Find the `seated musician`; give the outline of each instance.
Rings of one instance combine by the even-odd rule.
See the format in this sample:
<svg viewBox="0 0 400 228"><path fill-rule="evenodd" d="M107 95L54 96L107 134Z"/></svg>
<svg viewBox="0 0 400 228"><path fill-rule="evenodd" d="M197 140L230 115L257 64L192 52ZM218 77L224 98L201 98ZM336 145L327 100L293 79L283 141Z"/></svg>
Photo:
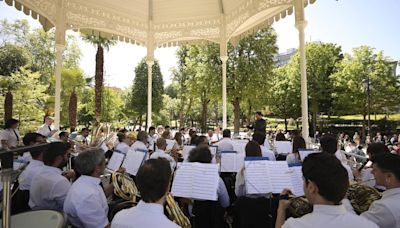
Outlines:
<svg viewBox="0 0 400 228"><path fill-rule="evenodd" d="M193 207L193 213L195 216L195 227L224 227L224 209L230 205L230 199L225 185L222 179L219 178L217 193L219 202L200 200L194 200ZM211 163L212 159L211 153L207 145L200 145L191 151L188 160L190 162Z"/></svg>
<svg viewBox="0 0 400 228"><path fill-rule="evenodd" d="M303 184L305 194L308 200L313 206L313 212L305 215L299 218L290 218L285 221L286 213L285 211L290 201L281 199L279 203L279 207L277 213L276 228L284 227L286 228L293 227L297 228L306 227L315 227L334 228L339 227L344 228L363 227L372 227L377 228L378 226L372 222L364 218L347 211L341 202L344 197L349 186L348 176L346 170L335 156L327 153L315 153L307 156L303 163L302 169L304 180ZM285 189L280 195L288 195L291 190Z"/></svg>
<svg viewBox="0 0 400 228"><path fill-rule="evenodd" d="M124 154L126 154L131 147L131 146L133 143L133 142L132 138L128 137L126 133L124 132L118 132L117 135L119 143L116 145L115 150L116 151L118 151Z"/></svg>
<svg viewBox="0 0 400 228"><path fill-rule="evenodd" d="M165 152L167 146L166 139L165 139L161 137L157 139L156 144L157 148L155 152L150 156L150 159L155 159L160 158L158 157L165 158L170 164L172 172L174 170L176 166L176 162L175 159Z"/></svg>
<svg viewBox="0 0 400 228"><path fill-rule="evenodd" d="M244 196L246 196L245 178L244 175L244 167L236 174L235 189L235 193L237 197ZM262 152L259 144L255 141L249 141L246 145L245 149L246 157L262 157ZM249 197L254 197L252 196L251 196Z"/></svg>
<svg viewBox="0 0 400 228"><path fill-rule="evenodd" d="M388 153L384 153L377 155L373 156L371 161L373 162L373 170L372 172L375 178L378 185L384 186L387 190L383 192L381 200L374 201L368 210L360 215L376 223L379 227L384 228L389 228L400 227L400 156Z"/></svg>
<svg viewBox="0 0 400 228"><path fill-rule="evenodd" d="M44 166L43 159L43 151L36 151L32 152L29 152L31 158L28 165L25 169L20 175L18 179L18 185L14 185L19 187L18 191L15 194L12 199L12 204L11 213L15 214L30 210L29 204L29 192L31 188L32 178L38 173L39 173ZM38 133L28 133L23 137L23 142L25 146L33 146L31 145L46 143L46 138Z"/></svg>
<svg viewBox="0 0 400 228"><path fill-rule="evenodd" d="M340 159L341 157L341 153L342 152L338 151L338 141L335 136L331 135L325 135L321 137L320 141L322 152L325 152L333 155L337 157L341 162L343 166L346 170L348 174L349 181L353 181L354 179L354 177L352 171L350 167L347 163L346 161Z"/></svg>
<svg viewBox="0 0 400 228"><path fill-rule="evenodd" d="M266 147L264 145L264 141L265 143L266 136L263 132L257 131L253 133L253 140L257 142L260 146L262 154L262 157L269 157L267 158L271 161L275 161L276 160L274 152L270 150Z"/></svg>
<svg viewBox="0 0 400 228"><path fill-rule="evenodd" d="M76 227L110 227L107 215L108 213L108 206L105 194L100 184L101 183L100 176L104 174L105 166L105 159L103 151L100 149L89 149L80 153L75 160L75 168L77 172L81 174L81 175L72 185L66 197L64 204L64 211L67 215L69 222Z"/></svg>
<svg viewBox="0 0 400 228"><path fill-rule="evenodd" d="M136 178L136 183L141 196L141 200L135 207L118 212L115 216L111 224L111 227L116 228L134 228L138 227L151 228L173 228L180 227L168 219L164 214L164 210L163 206L166 201L166 196L170 190L171 172L170 165L166 159L162 158L152 159L145 161L143 165L139 169Z"/></svg>
<svg viewBox="0 0 400 228"><path fill-rule="evenodd" d="M294 137L292 143L292 153L291 153L286 156L286 160L288 164L288 165L292 165L301 164L301 160L299 152L299 149L304 149L306 148L306 144L304 139L302 136L298 135Z"/></svg>
<svg viewBox="0 0 400 228"><path fill-rule="evenodd" d="M45 165L38 174L34 176L31 184L29 204L32 210L43 209L48 209L62 211L65 198L71 185L67 178L62 175L62 168L66 166L68 161L70 148L70 144L61 142L54 142L49 144L47 149L43 153L43 161Z"/></svg>
<svg viewBox="0 0 400 228"><path fill-rule="evenodd" d="M356 180L366 184L367 185L371 187L373 187L381 191L385 191L385 187L376 184L376 181L372 173L372 168L370 167L364 167L360 172L357 168L353 170L353 174ZM389 149L388 148L385 144L381 143L371 143L367 148L367 154L371 160L374 156L384 153L390 153Z"/></svg>
<svg viewBox="0 0 400 228"><path fill-rule="evenodd" d="M223 129L223 138L217 143L214 144L217 146L218 146L218 151L233 151L233 145L231 137L231 133L229 129L225 129L224 131Z"/></svg>
<svg viewBox="0 0 400 228"><path fill-rule="evenodd" d="M137 135L137 140L132 144L131 148L134 150L148 150L148 136L147 132L143 131L139 131ZM146 159L148 159L148 155L147 153Z"/></svg>

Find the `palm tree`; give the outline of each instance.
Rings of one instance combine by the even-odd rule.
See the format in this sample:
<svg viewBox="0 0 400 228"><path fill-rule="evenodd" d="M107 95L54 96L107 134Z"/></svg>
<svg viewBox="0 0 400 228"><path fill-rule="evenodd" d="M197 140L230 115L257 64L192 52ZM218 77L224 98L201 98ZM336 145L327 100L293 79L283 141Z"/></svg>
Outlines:
<svg viewBox="0 0 400 228"><path fill-rule="evenodd" d="M115 40L111 40L100 36L90 35L84 35L82 39L94 45L97 49L95 61L96 61L95 82L95 118L97 123L99 123L101 119L102 99L102 94L104 75L104 49L109 50L110 47L116 43L116 41Z"/></svg>

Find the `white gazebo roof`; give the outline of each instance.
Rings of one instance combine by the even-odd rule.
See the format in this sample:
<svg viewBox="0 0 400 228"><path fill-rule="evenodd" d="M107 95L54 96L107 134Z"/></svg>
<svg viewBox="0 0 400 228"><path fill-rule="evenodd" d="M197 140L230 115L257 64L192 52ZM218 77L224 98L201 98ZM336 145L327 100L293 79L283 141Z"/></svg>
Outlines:
<svg viewBox="0 0 400 228"><path fill-rule="evenodd" d="M79 30L84 33L92 34L147 46L150 39L155 47L166 46L175 46L181 43L193 42L204 40L220 43L223 36L226 41L237 41L242 36L257 29L261 26L272 23L294 12L294 0L111 0L4 0L7 4L39 20L45 30L55 27L59 8L57 4L61 4L65 14L64 23L66 29ZM305 5L316 0L305 0Z"/></svg>

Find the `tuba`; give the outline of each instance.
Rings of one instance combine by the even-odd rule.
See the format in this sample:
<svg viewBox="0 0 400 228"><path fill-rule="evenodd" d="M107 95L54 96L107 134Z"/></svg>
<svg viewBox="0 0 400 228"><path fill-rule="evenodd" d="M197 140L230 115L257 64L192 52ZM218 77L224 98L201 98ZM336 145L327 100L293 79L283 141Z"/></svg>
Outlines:
<svg viewBox="0 0 400 228"><path fill-rule="evenodd" d="M136 197L140 195L139 194L138 190L133 180L122 173L117 171L112 173L111 178L112 183L114 187L114 191L115 195L116 195L127 201L133 202L136 203Z"/></svg>
<svg viewBox="0 0 400 228"><path fill-rule="evenodd" d="M166 203L167 201L166 209L170 219L171 220L175 223L183 228L191 228L191 224L189 219L187 218L173 198L171 194L168 194L166 197Z"/></svg>

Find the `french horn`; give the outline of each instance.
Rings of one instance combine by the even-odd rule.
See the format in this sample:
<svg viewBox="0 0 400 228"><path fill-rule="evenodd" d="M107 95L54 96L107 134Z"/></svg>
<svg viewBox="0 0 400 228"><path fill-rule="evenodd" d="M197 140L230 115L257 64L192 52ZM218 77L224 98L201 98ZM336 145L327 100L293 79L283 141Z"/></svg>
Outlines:
<svg viewBox="0 0 400 228"><path fill-rule="evenodd" d="M313 205L309 203L307 199L303 196L299 196L301 197L294 197L289 199L290 201L288 206L286 209L286 216L287 218L291 217L296 218L302 217L302 216L312 212L313 210Z"/></svg>
<svg viewBox="0 0 400 228"><path fill-rule="evenodd" d="M357 214L360 214L368 210L370 206L375 200L379 200L382 197L380 193L374 188L369 186L357 183L355 183L350 185L347 191L347 196L354 210Z"/></svg>
<svg viewBox="0 0 400 228"><path fill-rule="evenodd" d="M189 219L187 218L178 205L173 198L171 194L168 194L166 198L167 206L166 204L166 209L170 219L175 223L183 228L191 228L191 224Z"/></svg>
<svg viewBox="0 0 400 228"><path fill-rule="evenodd" d="M138 190L133 180L122 173L120 172L113 172L111 176L111 180L114 187L114 191L115 195L116 195L127 201L134 202L136 202L136 197L140 195L139 194Z"/></svg>

